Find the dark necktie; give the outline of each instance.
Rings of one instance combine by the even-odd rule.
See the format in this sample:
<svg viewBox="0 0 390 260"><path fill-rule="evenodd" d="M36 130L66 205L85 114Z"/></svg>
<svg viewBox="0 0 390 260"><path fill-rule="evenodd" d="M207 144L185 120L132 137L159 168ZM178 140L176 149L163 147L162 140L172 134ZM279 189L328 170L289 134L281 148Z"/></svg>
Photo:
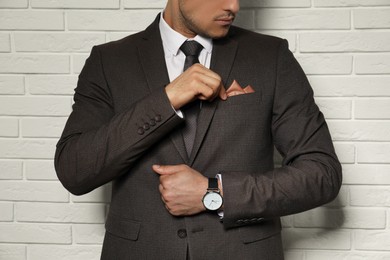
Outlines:
<svg viewBox="0 0 390 260"><path fill-rule="evenodd" d="M182 132L185 145L188 156L190 157L193 146L196 133L197 123L197 119L200 108L200 102L198 99L181 108L184 114L186 122ZM203 47L202 45L195 41L185 41L180 49L186 56L183 72L194 64L199 62L198 57Z"/></svg>

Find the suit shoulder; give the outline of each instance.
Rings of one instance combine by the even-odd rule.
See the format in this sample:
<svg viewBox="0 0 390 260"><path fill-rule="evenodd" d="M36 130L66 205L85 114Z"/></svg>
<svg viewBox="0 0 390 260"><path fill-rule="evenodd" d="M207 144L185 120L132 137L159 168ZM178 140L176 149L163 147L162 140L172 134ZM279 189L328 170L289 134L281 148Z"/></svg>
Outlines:
<svg viewBox="0 0 390 260"><path fill-rule="evenodd" d="M112 41L98 45L94 46L94 48L96 48L103 52L108 52L118 50L116 51L126 48L126 49L130 48L137 46L142 40L143 36L142 38L143 31L136 33L117 40Z"/></svg>

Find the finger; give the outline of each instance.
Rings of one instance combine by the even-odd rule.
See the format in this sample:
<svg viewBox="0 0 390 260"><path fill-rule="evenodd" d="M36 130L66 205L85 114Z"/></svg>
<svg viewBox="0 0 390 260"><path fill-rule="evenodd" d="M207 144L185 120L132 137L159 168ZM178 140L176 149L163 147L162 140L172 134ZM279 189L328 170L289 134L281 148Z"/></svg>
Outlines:
<svg viewBox="0 0 390 260"><path fill-rule="evenodd" d="M209 78L204 78L202 82L198 83L197 88L198 95L197 93L197 95L199 99L212 101L213 100L219 95L221 83L215 79L213 78L207 77Z"/></svg>
<svg viewBox="0 0 390 260"><path fill-rule="evenodd" d="M226 99L227 101L227 96L226 91L223 85L221 84L220 88L219 95L220 98L225 101Z"/></svg>
<svg viewBox="0 0 390 260"><path fill-rule="evenodd" d="M152 168L156 173L162 175L171 174L170 171L170 167L165 165L166 166L158 165L153 165Z"/></svg>
<svg viewBox="0 0 390 260"><path fill-rule="evenodd" d="M153 165L152 168L157 174L164 175L168 175L173 174L179 171L182 169L182 165Z"/></svg>

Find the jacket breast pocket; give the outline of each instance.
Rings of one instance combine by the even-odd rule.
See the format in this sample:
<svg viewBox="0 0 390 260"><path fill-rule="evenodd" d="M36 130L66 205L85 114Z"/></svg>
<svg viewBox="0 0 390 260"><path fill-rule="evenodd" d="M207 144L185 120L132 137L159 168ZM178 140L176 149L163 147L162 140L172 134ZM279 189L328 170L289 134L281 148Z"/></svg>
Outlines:
<svg viewBox="0 0 390 260"><path fill-rule="evenodd" d="M252 115L256 115L262 112L264 112L262 96L258 91L254 93L250 93L233 96L229 97L224 101L221 100L219 101L215 116L224 120L228 120L230 124L236 122L234 123L239 123L244 120L249 120Z"/></svg>
<svg viewBox="0 0 390 260"><path fill-rule="evenodd" d="M238 106L236 105L246 106L254 104L258 104L261 103L261 94L256 92L254 93L250 93L237 95L228 97L226 101L222 101L221 104L225 106Z"/></svg>

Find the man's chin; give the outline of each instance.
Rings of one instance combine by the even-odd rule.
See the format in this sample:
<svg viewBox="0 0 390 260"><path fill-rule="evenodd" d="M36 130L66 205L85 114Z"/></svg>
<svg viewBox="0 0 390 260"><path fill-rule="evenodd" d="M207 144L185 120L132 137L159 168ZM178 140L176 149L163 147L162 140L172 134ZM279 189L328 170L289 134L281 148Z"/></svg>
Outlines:
<svg viewBox="0 0 390 260"><path fill-rule="evenodd" d="M211 31L206 32L202 34L199 34L205 37L211 38L214 39L219 39L224 37L228 34L230 27L231 26L227 26L222 29L215 30L210 32Z"/></svg>

